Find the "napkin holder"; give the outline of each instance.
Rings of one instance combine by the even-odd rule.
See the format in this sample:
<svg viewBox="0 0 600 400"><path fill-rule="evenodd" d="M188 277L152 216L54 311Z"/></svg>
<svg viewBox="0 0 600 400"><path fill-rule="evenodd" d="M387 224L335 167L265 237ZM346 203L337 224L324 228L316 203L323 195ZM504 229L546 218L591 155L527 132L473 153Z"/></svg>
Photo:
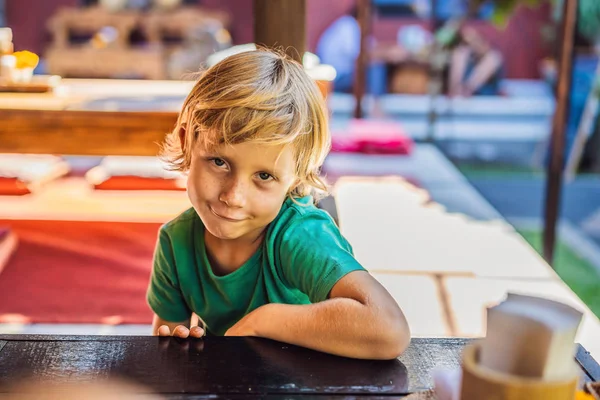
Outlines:
<svg viewBox="0 0 600 400"><path fill-rule="evenodd" d="M578 382L578 370L574 358L572 362L572 373L560 380L545 380L537 378L526 378L498 372L480 365L479 358L480 342L475 342L465 347L462 358L462 371L461 400L574 400Z"/></svg>

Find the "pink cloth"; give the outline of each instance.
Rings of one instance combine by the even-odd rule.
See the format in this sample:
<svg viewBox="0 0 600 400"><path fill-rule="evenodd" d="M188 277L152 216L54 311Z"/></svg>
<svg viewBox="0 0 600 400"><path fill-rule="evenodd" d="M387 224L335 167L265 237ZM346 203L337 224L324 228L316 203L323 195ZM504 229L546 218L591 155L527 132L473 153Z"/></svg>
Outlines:
<svg viewBox="0 0 600 400"><path fill-rule="evenodd" d="M399 123L388 121L354 119L350 123L345 133L332 134L332 152L352 152L370 154L396 154L409 155L412 151L415 142L408 136Z"/></svg>

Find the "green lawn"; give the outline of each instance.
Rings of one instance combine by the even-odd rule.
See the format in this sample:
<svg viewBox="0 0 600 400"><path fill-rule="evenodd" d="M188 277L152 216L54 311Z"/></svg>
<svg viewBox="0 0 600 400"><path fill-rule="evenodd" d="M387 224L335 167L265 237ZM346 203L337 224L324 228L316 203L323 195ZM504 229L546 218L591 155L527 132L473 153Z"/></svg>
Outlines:
<svg viewBox="0 0 600 400"><path fill-rule="evenodd" d="M478 163L458 162L454 165L461 173L467 177L479 178L483 177L496 178L506 178L517 177L521 178L528 177L544 177L545 172L546 171L525 166L518 166L489 163Z"/></svg>
<svg viewBox="0 0 600 400"><path fill-rule="evenodd" d="M500 178L504 179L509 178L538 178L545 179L547 171L542 168L537 168L526 166L481 162L480 163L459 161L454 163L454 166L464 175L468 178ZM596 173L583 173L579 172L577 176L578 181L587 179L598 180L600 175Z"/></svg>
<svg viewBox="0 0 600 400"><path fill-rule="evenodd" d="M570 247L559 241L555 253L555 270L562 279L599 318L600 316L600 275L596 269L586 260L577 255ZM542 233L538 231L519 230L519 232L529 244L541 254L542 252Z"/></svg>

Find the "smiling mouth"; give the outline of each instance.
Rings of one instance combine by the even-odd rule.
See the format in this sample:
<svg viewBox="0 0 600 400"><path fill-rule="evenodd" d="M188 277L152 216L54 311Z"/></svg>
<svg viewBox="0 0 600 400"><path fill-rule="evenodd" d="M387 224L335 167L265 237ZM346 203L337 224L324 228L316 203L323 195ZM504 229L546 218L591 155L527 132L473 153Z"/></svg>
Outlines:
<svg viewBox="0 0 600 400"><path fill-rule="evenodd" d="M245 219L239 219L229 218L221 215L216 212L209 206L210 211L217 217L227 221L234 222L240 222L244 220Z"/></svg>

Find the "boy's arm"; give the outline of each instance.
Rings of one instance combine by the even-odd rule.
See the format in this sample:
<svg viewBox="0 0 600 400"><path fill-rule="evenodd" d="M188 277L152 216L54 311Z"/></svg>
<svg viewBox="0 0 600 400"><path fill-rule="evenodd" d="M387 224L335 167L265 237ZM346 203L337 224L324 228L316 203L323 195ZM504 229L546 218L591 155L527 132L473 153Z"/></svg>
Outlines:
<svg viewBox="0 0 600 400"><path fill-rule="evenodd" d="M165 228L161 226L154 255L152 272L147 292L147 301L154 314L152 326L152 335L165 336L175 336L183 338L191 337L201 337L205 334L204 329L197 327L198 319L196 315L191 313L186 303L180 288L177 273L175 269L175 258L173 252L173 245ZM158 315L169 316L170 320L163 319ZM181 322L171 322L181 320Z"/></svg>
<svg viewBox="0 0 600 400"><path fill-rule="evenodd" d="M380 283L366 271L355 271L346 275L334 285L327 300L309 305L268 304L257 309L243 318L225 334L232 336L259 336L346 357L370 359L392 359L398 357L407 347L410 341L410 331L404 315L393 298Z"/></svg>

